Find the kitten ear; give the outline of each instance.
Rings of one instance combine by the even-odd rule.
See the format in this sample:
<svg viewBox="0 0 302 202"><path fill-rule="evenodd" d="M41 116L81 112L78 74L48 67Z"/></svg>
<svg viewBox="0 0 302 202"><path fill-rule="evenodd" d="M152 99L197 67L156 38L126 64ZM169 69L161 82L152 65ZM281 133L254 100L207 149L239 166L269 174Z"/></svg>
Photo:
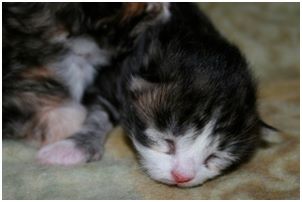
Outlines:
<svg viewBox="0 0 302 202"><path fill-rule="evenodd" d="M131 19L135 17L137 17L143 14L146 9L147 4L146 3L138 2L134 2L130 3L123 3L123 5L121 11L121 22L129 21Z"/></svg>
<svg viewBox="0 0 302 202"><path fill-rule="evenodd" d="M161 2L147 2L149 3L143 2L129 2L123 4L121 12L121 22L125 22L130 20L136 17L143 16L148 17L148 20L160 20L164 21L169 18L170 14L169 10L169 3Z"/></svg>
<svg viewBox="0 0 302 202"><path fill-rule="evenodd" d="M158 23L163 23L169 20L170 16L171 16L169 8L170 4L166 2L134 2L130 3L123 3L123 5L120 14L118 18L119 24L120 27L125 29L130 30L129 36L133 37L147 29L149 26L154 25Z"/></svg>
<svg viewBox="0 0 302 202"><path fill-rule="evenodd" d="M273 143L273 144L277 143L281 143L283 140L283 138L280 133L282 132L280 131L272 126L271 126L263 121L261 119L260 121L260 127L261 139L266 142L269 143Z"/></svg>
<svg viewBox="0 0 302 202"><path fill-rule="evenodd" d="M152 22L165 22L170 17L170 13L169 8L170 4L165 2L124 2L122 3L83 3L82 8L85 14L91 19L89 22L90 26L95 29L99 29L104 31L109 30L113 28L123 28L130 30L137 26L145 27L145 23L149 24Z"/></svg>
<svg viewBox="0 0 302 202"><path fill-rule="evenodd" d="M132 92L137 91L142 91L153 88L156 84L146 80L147 79L145 79L141 77L136 76L134 77L135 76L131 77L129 84L129 88Z"/></svg>

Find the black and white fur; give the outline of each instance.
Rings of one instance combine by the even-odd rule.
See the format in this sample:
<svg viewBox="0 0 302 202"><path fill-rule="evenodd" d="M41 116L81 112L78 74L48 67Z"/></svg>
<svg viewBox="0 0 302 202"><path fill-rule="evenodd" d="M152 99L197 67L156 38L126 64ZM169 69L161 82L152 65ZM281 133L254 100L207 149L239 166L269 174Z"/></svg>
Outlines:
<svg viewBox="0 0 302 202"><path fill-rule="evenodd" d="M163 183L181 186L195 186L220 174L225 170L249 157L255 149L260 139L258 131L262 125L256 108L256 89L246 61L238 49L219 34L210 22L195 5L188 3L134 3L121 14L119 5L101 3L92 5L72 3L68 4L37 5L45 9L46 17L39 12L29 18L22 19L22 15L37 9L35 4L28 6L27 10L17 6L5 4L4 17L3 52L8 52L4 56L3 97L4 136L30 137L35 140L39 139L43 146L37 156L42 163L67 165L100 159L106 135L115 124L121 124L127 131L140 155L142 165L150 177ZM67 13L74 17L70 19L61 18ZM30 131L28 135L19 131ZM61 31L62 25L67 32ZM32 23L36 26L28 28ZM108 7L113 11L108 13Z"/></svg>
<svg viewBox="0 0 302 202"><path fill-rule="evenodd" d="M95 86L99 87L99 94L109 99L114 104L121 115L120 122L127 131L139 154L143 168L150 177L163 183L185 187L198 185L249 158L259 143L259 130L262 125L256 108L256 87L245 59L237 48L220 35L210 22L199 10L195 5L188 3L172 3L166 5L169 12L166 19L151 26L137 37L135 49L121 62L117 62L114 68L105 70L98 75ZM114 88L115 95L111 96Z"/></svg>

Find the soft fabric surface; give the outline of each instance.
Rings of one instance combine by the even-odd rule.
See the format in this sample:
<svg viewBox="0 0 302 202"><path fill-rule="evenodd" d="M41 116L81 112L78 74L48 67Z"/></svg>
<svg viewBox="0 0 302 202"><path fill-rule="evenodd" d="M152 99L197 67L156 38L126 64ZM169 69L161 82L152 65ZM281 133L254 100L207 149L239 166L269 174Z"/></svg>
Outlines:
<svg viewBox="0 0 302 202"><path fill-rule="evenodd" d="M299 113L300 109L299 100L299 3L206 3L200 5L211 18L220 31L240 47L250 62L259 82L259 110L266 121L282 130L281 136L283 140L268 147L259 149L253 158L247 163L232 172L210 181L199 187L183 189L160 184L147 177L139 168L135 154L129 141L120 128L115 129L110 136L106 145L106 153L101 161L73 167L49 167L38 165L35 161L36 150L22 143L14 141L3 141L3 151L2 183L3 199L299 199Z"/></svg>

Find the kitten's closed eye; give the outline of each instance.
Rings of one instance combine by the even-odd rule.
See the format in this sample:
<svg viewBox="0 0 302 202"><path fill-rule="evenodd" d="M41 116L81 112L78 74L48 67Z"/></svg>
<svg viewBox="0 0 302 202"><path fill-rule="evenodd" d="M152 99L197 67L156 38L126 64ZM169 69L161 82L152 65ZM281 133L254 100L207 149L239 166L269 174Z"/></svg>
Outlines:
<svg viewBox="0 0 302 202"><path fill-rule="evenodd" d="M167 142L169 150L167 151L169 152L165 152L170 155L175 154L175 148L176 150L175 145L175 144L173 140L167 139L164 140Z"/></svg>
<svg viewBox="0 0 302 202"><path fill-rule="evenodd" d="M209 166L209 164L212 160L220 158L216 155L214 154L212 154L208 156L205 160L203 164L208 168Z"/></svg>

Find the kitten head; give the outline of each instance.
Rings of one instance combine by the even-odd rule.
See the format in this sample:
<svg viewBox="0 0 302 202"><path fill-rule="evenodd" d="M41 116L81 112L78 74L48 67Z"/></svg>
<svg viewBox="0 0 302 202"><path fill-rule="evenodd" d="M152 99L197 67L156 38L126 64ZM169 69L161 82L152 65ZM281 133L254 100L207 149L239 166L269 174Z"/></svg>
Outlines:
<svg viewBox="0 0 302 202"><path fill-rule="evenodd" d="M185 187L198 185L220 174L227 169L237 164L247 157L254 151L258 138L258 129L259 121L256 108L256 95L254 83L247 67L247 63L237 48L227 42L208 26L208 31L195 29L197 25L188 26L189 21L184 21L181 12L189 12L185 15L195 19L199 17L191 16L191 11L184 11L174 14L164 26L159 25L143 33L137 43L137 56L129 57L122 69L126 72L128 68L131 73L125 77L128 82L125 86L124 110L123 123L129 134L141 158L142 165L145 170L153 179L163 183ZM211 34L206 33L211 29Z"/></svg>
<svg viewBox="0 0 302 202"><path fill-rule="evenodd" d="M205 78L196 80L190 76L179 76L178 80L164 82L160 81L151 81L145 78L133 76L130 80L129 86L131 93L131 103L128 107L126 128L129 130L131 138L141 158L141 163L146 172L155 180L164 183L184 187L193 186L201 184L207 180L219 175L225 170L232 166L237 164L251 154L255 147L258 137L256 130L258 122L254 104L253 90L243 89L230 97L229 93L219 92L218 84L207 83ZM247 99L253 99L248 102Z"/></svg>

